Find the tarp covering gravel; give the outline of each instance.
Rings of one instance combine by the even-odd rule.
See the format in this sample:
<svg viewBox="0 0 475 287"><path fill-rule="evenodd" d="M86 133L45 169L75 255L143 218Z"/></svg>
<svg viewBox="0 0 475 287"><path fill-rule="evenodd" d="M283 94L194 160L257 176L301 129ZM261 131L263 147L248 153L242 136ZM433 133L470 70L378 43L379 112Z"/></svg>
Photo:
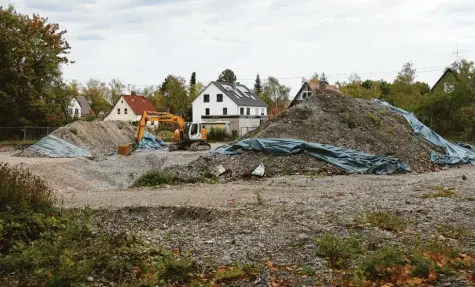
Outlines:
<svg viewBox="0 0 475 287"><path fill-rule="evenodd" d="M420 122L414 114L393 106L391 104L375 99L374 101L399 113L406 119L416 134L422 137L432 144L442 148L446 154L441 154L436 152L432 152L431 157L432 161L438 164L445 165L454 165L471 163L475 164L475 152L460 145L449 142L434 131Z"/></svg>
<svg viewBox="0 0 475 287"><path fill-rule="evenodd" d="M48 135L35 144L27 148L24 152L27 154L29 153L36 154L47 157L58 158L64 158L87 157L92 157L91 153L88 151L72 144L53 135Z"/></svg>
<svg viewBox="0 0 475 287"><path fill-rule="evenodd" d="M138 147L140 149L153 150L166 149L167 145L161 140L152 134L150 132L146 131L143 136L141 141Z"/></svg>
<svg viewBox="0 0 475 287"><path fill-rule="evenodd" d="M331 145L307 142L302 140L270 138L254 138L243 140L231 146L222 146L216 149L213 153L227 155L235 155L240 153L240 151L253 151L264 152L276 156L281 156L292 155L303 152L314 158L330 163L343 169L350 173L363 173L386 174L408 172L412 171L408 165L398 159L378 156L351 149L336 147Z"/></svg>

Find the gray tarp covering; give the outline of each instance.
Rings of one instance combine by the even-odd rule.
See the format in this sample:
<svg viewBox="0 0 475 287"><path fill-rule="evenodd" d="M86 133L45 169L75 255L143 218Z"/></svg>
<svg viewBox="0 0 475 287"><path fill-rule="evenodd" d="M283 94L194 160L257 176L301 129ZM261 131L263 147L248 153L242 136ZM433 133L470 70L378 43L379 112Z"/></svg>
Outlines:
<svg viewBox="0 0 475 287"><path fill-rule="evenodd" d="M303 152L314 158L325 161L343 169L350 173L363 173L386 174L406 172L411 172L410 167L399 159L378 156L355 150L337 147L331 145L315 143L292 139L268 138L270 139L259 138L248 139L243 140L231 146L222 146L216 149L213 153L228 155L235 155L240 153L240 150L245 151L256 151L265 152L271 155L281 156L290 155Z"/></svg>
<svg viewBox="0 0 475 287"><path fill-rule="evenodd" d="M35 144L27 148L27 149L49 157L56 158L62 158L85 157L92 157L91 153L88 151L70 143L57 137L53 135L48 135Z"/></svg>
<svg viewBox="0 0 475 287"><path fill-rule="evenodd" d="M433 162L443 165L452 165L472 163L475 164L475 152L471 150L450 142L445 139L419 121L415 115L404 110L393 106L386 102L375 99L373 101L389 108L401 114L408 122L416 134L422 137L431 143L439 147L443 148L446 154L445 155L434 152L432 152L431 158Z"/></svg>
<svg viewBox="0 0 475 287"><path fill-rule="evenodd" d="M143 136L141 141L138 147L139 149L143 149L154 150L163 149L167 148L167 145L161 140L156 137L152 134L150 132L146 131Z"/></svg>

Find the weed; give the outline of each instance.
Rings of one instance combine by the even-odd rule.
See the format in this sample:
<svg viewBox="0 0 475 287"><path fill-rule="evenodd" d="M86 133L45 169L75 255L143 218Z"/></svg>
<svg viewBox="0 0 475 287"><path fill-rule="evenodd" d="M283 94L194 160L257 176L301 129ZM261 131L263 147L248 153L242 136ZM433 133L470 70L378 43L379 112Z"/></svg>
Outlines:
<svg viewBox="0 0 475 287"><path fill-rule="evenodd" d="M340 268L344 267L348 263L348 259L354 258L355 256L364 252L364 249L361 244L361 242L357 237L342 238L337 235L327 233L322 236L315 241L318 247L318 251L317 254L324 257L329 263L330 267Z"/></svg>
<svg viewBox="0 0 475 287"><path fill-rule="evenodd" d="M218 270L215 275L215 279L218 281L222 282L225 281L229 281L244 277L246 274L246 273L242 268L238 268L227 270L223 268L223 270Z"/></svg>
<svg viewBox="0 0 475 287"><path fill-rule="evenodd" d="M96 118L95 114L92 113L92 114L86 116L85 119L86 121L91 122L96 120ZM121 129L119 125L118 127L120 129Z"/></svg>
<svg viewBox="0 0 475 287"><path fill-rule="evenodd" d="M403 231L407 227L408 223L405 219L397 215L390 212L376 211L374 212L370 212L363 215L359 220L363 223L369 224L375 226L384 230L398 232Z"/></svg>
<svg viewBox="0 0 475 287"><path fill-rule="evenodd" d="M439 192L433 193L425 194L421 197L424 199L435 198L446 198L455 196L456 192L447 188L446 188L439 186L435 186L430 189L435 190Z"/></svg>
<svg viewBox="0 0 475 287"><path fill-rule="evenodd" d="M38 141L36 140L24 140L26 141L20 140L8 140L6 141L0 141L0 146L16 146L18 147L23 146L27 146L35 144Z"/></svg>
<svg viewBox="0 0 475 287"><path fill-rule="evenodd" d="M386 132L390 134L394 134L394 132L393 128L389 126L385 126L385 128L384 128Z"/></svg>
<svg viewBox="0 0 475 287"><path fill-rule="evenodd" d="M356 128L357 125L356 124L354 119L353 119L348 111L345 111L340 114L341 122L345 123L350 129Z"/></svg>
<svg viewBox="0 0 475 287"><path fill-rule="evenodd" d="M181 183L216 183L217 179L210 173L206 173L202 176L195 178L184 179L174 174L168 172L160 171L149 171L143 175L138 179L136 181L133 186L135 187L154 186L169 185L173 185Z"/></svg>
<svg viewBox="0 0 475 287"><path fill-rule="evenodd" d="M366 278L374 280L382 279L386 279L390 277L389 269L393 267L401 266L405 264L404 254L397 248L393 247L386 247L377 251L363 260L358 268L361 274Z"/></svg>
<svg viewBox="0 0 475 287"><path fill-rule="evenodd" d="M313 276L316 275L316 271L315 268L308 266L304 266L300 271L299 273L303 275L309 276Z"/></svg>
<svg viewBox="0 0 475 287"><path fill-rule="evenodd" d="M437 228L438 233L445 237L458 240L462 239L468 236L469 232L468 232L466 227L460 227L446 224L444 225L439 225Z"/></svg>
<svg viewBox="0 0 475 287"><path fill-rule="evenodd" d="M256 197L256 201L257 205L264 205L264 199L261 191L256 191L255 193Z"/></svg>
<svg viewBox="0 0 475 287"><path fill-rule="evenodd" d="M475 197L470 196L466 198L468 200L466 201L471 201L471 202L475 201Z"/></svg>
<svg viewBox="0 0 475 287"><path fill-rule="evenodd" d="M381 122L382 123L380 118L374 114L370 112L368 112L367 117L377 126L381 126Z"/></svg>
<svg viewBox="0 0 475 287"><path fill-rule="evenodd" d="M77 129L75 128L69 128L69 130L72 134L77 135L78 133Z"/></svg>
<svg viewBox="0 0 475 287"><path fill-rule="evenodd" d="M234 139L231 134L228 133L225 129L219 128L211 127L208 132L207 135L207 140L213 142L223 142L230 141Z"/></svg>
<svg viewBox="0 0 475 287"><path fill-rule="evenodd" d="M283 174L288 176L293 174L293 170L292 169L288 167L284 167L283 172Z"/></svg>
<svg viewBox="0 0 475 287"><path fill-rule="evenodd" d="M431 261L421 256L417 256L414 260L415 267L411 273L412 278L413 277L418 277L427 278L430 274L432 264Z"/></svg>

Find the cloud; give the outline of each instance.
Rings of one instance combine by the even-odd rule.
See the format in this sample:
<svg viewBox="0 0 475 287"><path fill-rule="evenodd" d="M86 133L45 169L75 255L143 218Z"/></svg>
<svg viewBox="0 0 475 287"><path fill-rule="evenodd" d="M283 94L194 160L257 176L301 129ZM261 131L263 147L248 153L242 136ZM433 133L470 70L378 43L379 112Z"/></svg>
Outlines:
<svg viewBox="0 0 475 287"><path fill-rule="evenodd" d="M205 83L215 79L220 72L227 68L233 69L241 81L252 86L254 77L258 72L263 79L270 75L281 78L281 82L292 87L294 93L299 89L301 77L324 72L332 82L346 80L351 73L368 73L361 76L391 81L405 62L412 61L416 68L449 65L453 60L457 42L468 59L475 60L475 38L471 28L475 23L471 16L475 10L475 5L469 0L422 0L418 1L354 0L315 1L311 0L156 0L16 0L15 6L19 12L30 14L36 12L60 24L61 29L68 29L66 37L72 48L70 58L77 63L64 67L65 78L84 82L90 78L98 78L106 81L112 78L119 78L127 84L140 86L158 84L170 73L188 78L194 70L199 80ZM418 79L433 84L440 75L442 70L419 74Z"/></svg>

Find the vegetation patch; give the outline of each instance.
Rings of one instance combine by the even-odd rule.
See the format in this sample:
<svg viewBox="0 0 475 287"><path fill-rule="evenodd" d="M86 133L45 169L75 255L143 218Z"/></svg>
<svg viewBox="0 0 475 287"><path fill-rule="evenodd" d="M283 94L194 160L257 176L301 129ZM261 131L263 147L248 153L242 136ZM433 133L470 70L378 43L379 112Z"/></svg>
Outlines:
<svg viewBox="0 0 475 287"><path fill-rule="evenodd" d="M161 171L149 171L143 175L134 183L134 187L156 186L167 185L174 185L182 183L195 183L199 182L204 183L216 183L216 179L213 175L208 173L201 177L185 179L178 176L172 173Z"/></svg>
<svg viewBox="0 0 475 287"><path fill-rule="evenodd" d="M424 199L435 198L447 198L452 197L456 195L456 192L452 189L447 188L447 187L438 186L434 186L430 188L433 190L438 192L434 193L431 193L425 194L421 197Z"/></svg>
<svg viewBox="0 0 475 287"><path fill-rule="evenodd" d="M361 242L357 237L353 237L343 238L337 235L326 233L316 240L317 249L317 255L324 257L332 268L341 268L346 266L350 261L350 259L354 258L355 256L364 252Z"/></svg>
<svg viewBox="0 0 475 287"><path fill-rule="evenodd" d="M443 236L449 238L459 240L466 238L469 234L470 229L467 227L462 227L446 224L442 225L439 225L437 228L438 233Z"/></svg>
<svg viewBox="0 0 475 287"><path fill-rule="evenodd" d="M226 142L234 140L235 138L224 129L222 128L211 127L208 131L207 134L207 140L210 142Z"/></svg>
<svg viewBox="0 0 475 287"><path fill-rule="evenodd" d="M374 211L376 212L371 212L364 214L357 219L362 224L368 224L379 228L384 230L396 232L400 232L404 230L408 225L408 221L404 218L400 216L390 212L378 211Z"/></svg>
<svg viewBox="0 0 475 287"><path fill-rule="evenodd" d="M382 122L381 118L380 118L376 115L370 112L368 112L367 117L377 126L381 126Z"/></svg>

